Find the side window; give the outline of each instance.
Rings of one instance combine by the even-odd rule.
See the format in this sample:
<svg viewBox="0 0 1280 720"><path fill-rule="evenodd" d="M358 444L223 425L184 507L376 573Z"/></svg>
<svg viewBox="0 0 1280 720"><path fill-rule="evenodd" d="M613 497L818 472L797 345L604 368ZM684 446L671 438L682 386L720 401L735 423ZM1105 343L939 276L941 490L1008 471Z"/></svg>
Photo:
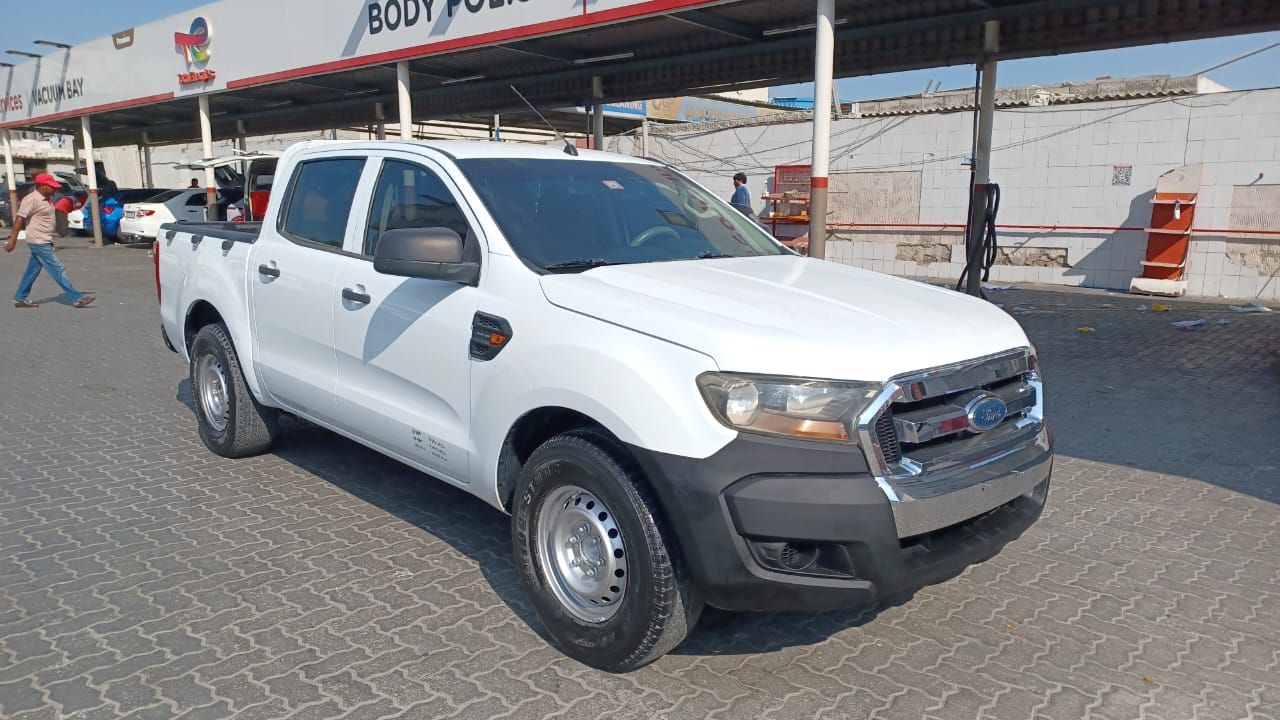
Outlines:
<svg viewBox="0 0 1280 720"><path fill-rule="evenodd" d="M355 192L365 161L356 157L309 161L300 165L293 180L281 231L293 238L322 244L341 249Z"/></svg>
<svg viewBox="0 0 1280 720"><path fill-rule="evenodd" d="M185 206L190 207L202 207L207 205L207 195L204 191L200 193L191 195L186 201Z"/></svg>
<svg viewBox="0 0 1280 720"><path fill-rule="evenodd" d="M435 173L419 165L397 160L387 160L384 164L375 188L363 249L364 255L372 255L383 232L396 229L435 227L447 227L467 239L469 226L453 195Z"/></svg>

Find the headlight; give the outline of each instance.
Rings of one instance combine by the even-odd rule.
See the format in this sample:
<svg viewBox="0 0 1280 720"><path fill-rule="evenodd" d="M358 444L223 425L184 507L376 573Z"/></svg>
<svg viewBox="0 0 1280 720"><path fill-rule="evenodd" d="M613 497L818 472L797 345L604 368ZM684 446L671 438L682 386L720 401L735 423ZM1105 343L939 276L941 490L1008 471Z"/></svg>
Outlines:
<svg viewBox="0 0 1280 720"><path fill-rule="evenodd" d="M698 377L698 385L706 402L719 421L733 429L769 435L850 442L856 442L856 434L853 430L857 417L875 397L882 387L879 383L822 380L786 377L720 373L705 373Z"/></svg>

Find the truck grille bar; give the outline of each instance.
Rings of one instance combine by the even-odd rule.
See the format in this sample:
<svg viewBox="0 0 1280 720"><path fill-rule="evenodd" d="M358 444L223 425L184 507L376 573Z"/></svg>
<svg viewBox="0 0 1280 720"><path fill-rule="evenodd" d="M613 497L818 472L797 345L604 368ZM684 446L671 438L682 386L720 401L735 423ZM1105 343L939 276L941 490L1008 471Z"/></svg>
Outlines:
<svg viewBox="0 0 1280 720"><path fill-rule="evenodd" d="M903 375L891 381L877 400L859 417L859 432L874 473L890 485L899 497L922 499L956 491L976 482L979 474L962 472L967 468L974 467L1030 445L1042 429L1042 388L1031 351L1021 349L972 361ZM1003 415L989 413L981 418L975 414L982 403L1003 409ZM978 421L989 420L989 427Z"/></svg>

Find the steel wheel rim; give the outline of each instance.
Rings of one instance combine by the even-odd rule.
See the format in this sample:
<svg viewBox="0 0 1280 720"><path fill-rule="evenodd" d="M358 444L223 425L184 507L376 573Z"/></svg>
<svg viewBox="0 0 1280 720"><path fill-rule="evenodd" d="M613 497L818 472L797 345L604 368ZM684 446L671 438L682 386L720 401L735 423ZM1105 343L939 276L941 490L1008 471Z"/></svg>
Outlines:
<svg viewBox="0 0 1280 720"><path fill-rule="evenodd" d="M197 364L196 379L202 413L209 424L216 432L222 433L228 427L229 404L226 376L222 364L215 355L208 354L201 356Z"/></svg>
<svg viewBox="0 0 1280 720"><path fill-rule="evenodd" d="M539 564L552 592L567 611L580 620L590 623L603 623L616 614L625 595L628 569L626 550L612 511L593 494L578 486L569 485L557 488L547 495L538 508L536 528Z"/></svg>

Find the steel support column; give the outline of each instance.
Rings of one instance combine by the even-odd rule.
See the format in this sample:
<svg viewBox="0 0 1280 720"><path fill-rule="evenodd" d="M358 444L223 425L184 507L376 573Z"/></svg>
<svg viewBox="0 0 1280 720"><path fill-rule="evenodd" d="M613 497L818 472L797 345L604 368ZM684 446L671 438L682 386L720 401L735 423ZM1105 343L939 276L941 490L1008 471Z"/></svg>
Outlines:
<svg viewBox="0 0 1280 720"><path fill-rule="evenodd" d="M827 202L831 121L831 95L834 70L833 65L835 0L817 0L817 14L815 32L814 96L808 252L811 257L824 259L827 234Z"/></svg>
<svg viewBox="0 0 1280 720"><path fill-rule="evenodd" d="M491 140L497 142L501 142L501 125L500 114L494 113L492 120L492 125Z"/></svg>
<svg viewBox="0 0 1280 720"><path fill-rule="evenodd" d="M640 155L643 157L648 157L649 153L649 122L646 115L642 119L640 131Z"/></svg>
<svg viewBox="0 0 1280 720"><path fill-rule="evenodd" d="M11 223L16 222L16 216L18 205L16 186L16 175L14 167L11 139L11 131L3 130L3 145L5 169L9 203L11 214L9 219Z"/></svg>
<svg viewBox="0 0 1280 720"><path fill-rule="evenodd" d="M375 103L375 116L377 120L376 127L376 140L386 140L386 127L385 123L386 115L386 108L384 103Z"/></svg>
<svg viewBox="0 0 1280 720"><path fill-rule="evenodd" d="M978 123L974 150L970 210L966 235L966 294L982 296L983 233L988 189L990 181L990 163L996 89L996 62L993 55L998 52L999 32L999 21L989 21L984 24L984 61L981 65L981 79L978 102Z"/></svg>
<svg viewBox="0 0 1280 720"><path fill-rule="evenodd" d="M604 109L602 101L604 96L603 89L603 81L601 77L596 76L592 78L592 94L594 103L592 107L592 149L604 150Z"/></svg>
<svg viewBox="0 0 1280 720"><path fill-rule="evenodd" d="M149 133L144 131L142 134L142 141L141 146L143 162L143 188L154 188L153 173L153 168L151 152L151 142Z"/></svg>
<svg viewBox="0 0 1280 720"><path fill-rule="evenodd" d="M247 133L245 124L243 120L236 120L236 127L237 137L236 139L237 149L242 157L247 153L247 141L246 137ZM241 175L246 185L245 189L246 195L249 189L247 186L249 170L249 160L242 160L240 164Z"/></svg>
<svg viewBox="0 0 1280 720"><path fill-rule="evenodd" d="M94 246L99 248L103 245L102 227L96 167L90 124L90 117L86 115L81 117L81 128L83 137L86 172L89 190L89 199L88 203L93 230Z"/></svg>
<svg viewBox="0 0 1280 720"><path fill-rule="evenodd" d="M199 120L201 135L203 159L208 160L213 158L213 143L210 116L209 95L200 95L198 99L199 111ZM206 167L204 171L206 192L206 219L210 221L219 221L217 203L217 191L215 173L213 167Z"/></svg>
<svg viewBox="0 0 1280 720"><path fill-rule="evenodd" d="M413 138L412 102L410 94L410 77L409 64L407 60L397 61L396 69L397 73L397 89L399 116L400 134L402 140L409 140Z"/></svg>

